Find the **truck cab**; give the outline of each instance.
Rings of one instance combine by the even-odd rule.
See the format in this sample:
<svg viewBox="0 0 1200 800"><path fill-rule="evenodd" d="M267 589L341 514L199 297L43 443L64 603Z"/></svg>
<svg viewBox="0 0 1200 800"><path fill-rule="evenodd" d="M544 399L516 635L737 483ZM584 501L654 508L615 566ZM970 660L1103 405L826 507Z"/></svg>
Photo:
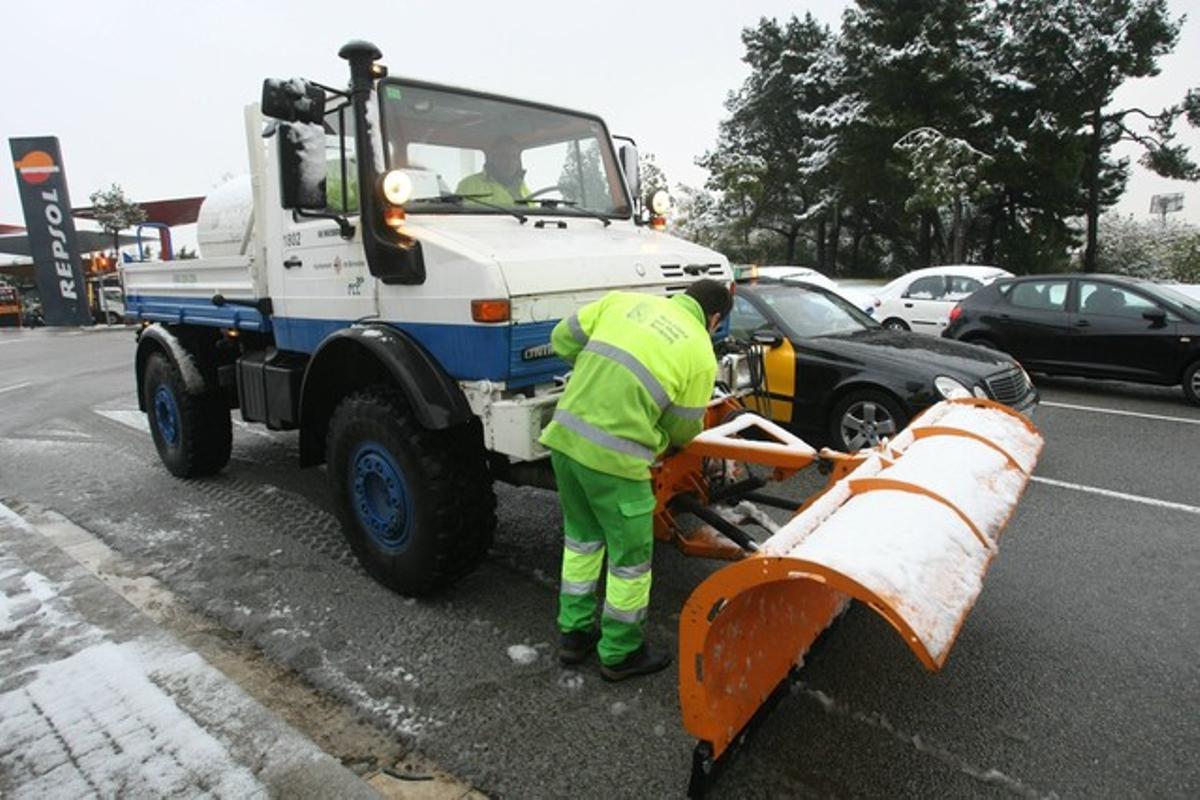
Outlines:
<svg viewBox="0 0 1200 800"><path fill-rule="evenodd" d="M326 463L347 538L371 573L400 592L417 593L436 587L483 557L494 523L491 479L549 485L546 451L537 441L570 369L550 348L550 332L557 322L614 289L674 294L700 278L733 280L725 257L645 225L639 202L636 147L616 148L604 121L594 115L506 97L388 76L373 45L352 41L339 53L350 63L350 85L341 91L300 79L265 81L261 102L245 109L249 177L229 182L206 200L199 218L200 260L125 264L126 315L143 321L136 366L139 394L160 454L174 474L189 477L219 470L228 458L230 408L273 429L299 428L301 465Z"/></svg>

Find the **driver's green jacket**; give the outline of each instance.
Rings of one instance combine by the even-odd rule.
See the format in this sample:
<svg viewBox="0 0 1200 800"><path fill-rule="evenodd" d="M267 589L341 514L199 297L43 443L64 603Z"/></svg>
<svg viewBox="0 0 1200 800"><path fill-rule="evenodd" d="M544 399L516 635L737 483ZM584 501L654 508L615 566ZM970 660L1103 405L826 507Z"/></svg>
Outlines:
<svg viewBox="0 0 1200 800"><path fill-rule="evenodd" d="M473 195L478 199L491 204L507 206L514 206L516 199L524 199L531 193L524 182L515 188L518 196L514 197L510 188L490 177L485 170L463 178L456 187L456 193L467 197L469 203Z"/></svg>
<svg viewBox="0 0 1200 800"><path fill-rule="evenodd" d="M670 445L683 446L703 429L704 413L714 387L717 364L701 306L691 297L681 294L669 299L641 293L613 292L557 323L550 338L556 353L575 366L564 393L539 441L596 471L633 480L648 479L650 464Z"/></svg>

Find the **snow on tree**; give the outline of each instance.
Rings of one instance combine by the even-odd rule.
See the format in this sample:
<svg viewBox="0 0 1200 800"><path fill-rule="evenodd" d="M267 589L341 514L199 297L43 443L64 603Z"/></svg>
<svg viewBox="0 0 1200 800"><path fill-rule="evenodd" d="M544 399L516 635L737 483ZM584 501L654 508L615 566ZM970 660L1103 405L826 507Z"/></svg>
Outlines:
<svg viewBox="0 0 1200 800"><path fill-rule="evenodd" d="M1157 281L1176 281L1184 283L1200 283L1200 227L1176 220L1137 220L1130 216L1107 214L1100 218L1098 233L1097 266L1098 271L1132 276Z"/></svg>
<svg viewBox="0 0 1200 800"><path fill-rule="evenodd" d="M1013 0L1002 7L1014 36L1013 49L1026 78L1043 89L1043 95L1052 101L1054 113L1073 123L1083 142L1082 185L1086 226L1085 271L1095 271L1100 213L1119 199L1128 175L1128 163L1111 157L1112 148L1121 141L1134 141L1144 149L1141 164L1164 177L1195 180L1200 176L1185 147L1174 144L1173 126L1181 115L1193 122L1200 114L1199 101L1185 97L1182 103L1156 111L1113 105L1114 93L1126 80L1158 75L1160 58L1174 50L1183 18L1171 19L1165 0L1111 0L1085 4L1072 0ZM1149 130L1137 125L1140 120Z"/></svg>
<svg viewBox="0 0 1200 800"><path fill-rule="evenodd" d="M97 190L90 195L95 220L100 224L104 231L113 236L114 254L119 252L119 235L121 231L146 221L146 213L142 207L126 197L122 188L114 182L108 190Z"/></svg>
<svg viewBox="0 0 1200 800"><path fill-rule="evenodd" d="M970 204L989 192L991 188L980 180L980 170L992 162L992 157L978 150L963 139L945 136L935 128L923 127L908 132L895 143L894 148L908 156L911 166L908 174L913 184L913 192L906 203L908 210L927 209L937 211L949 208L952 217L950 227L952 263L963 263L965 259L964 246L965 215L970 213Z"/></svg>
<svg viewBox="0 0 1200 800"><path fill-rule="evenodd" d="M829 142L828 117L814 113L836 100L836 93L818 80L824 74L817 64L830 56L832 34L809 14L802 20L793 17L784 24L763 18L756 27L743 29L742 37L746 52L743 58L752 71L740 89L730 95L725 105L731 115L721 123L718 145L698 161L710 171L709 188L720 193L724 207L735 218L743 243L748 245L755 231L768 231L783 238L785 263L795 263L801 237L819 239L827 204L822 204L824 184L817 178L831 161L818 153Z"/></svg>

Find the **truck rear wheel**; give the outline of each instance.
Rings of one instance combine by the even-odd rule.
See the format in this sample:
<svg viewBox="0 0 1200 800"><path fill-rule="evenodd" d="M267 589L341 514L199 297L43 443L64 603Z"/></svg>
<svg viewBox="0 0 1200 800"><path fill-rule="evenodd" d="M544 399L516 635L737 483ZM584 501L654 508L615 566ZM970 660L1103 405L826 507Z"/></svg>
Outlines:
<svg viewBox="0 0 1200 800"><path fill-rule="evenodd" d="M329 480L344 533L354 553L372 577L398 593L417 596L439 589L478 566L488 551L495 525L495 498L477 421L445 431L429 431L416 422L401 391L389 386L377 386L349 395L338 404L330 423L326 450Z"/></svg>
<svg viewBox="0 0 1200 800"><path fill-rule="evenodd" d="M188 392L178 369L161 351L151 355L147 361L142 386L143 398L152 437L161 459L171 473L179 478L192 478L216 473L228 463L231 451L232 433L229 409L219 392L210 391L194 394Z"/></svg>

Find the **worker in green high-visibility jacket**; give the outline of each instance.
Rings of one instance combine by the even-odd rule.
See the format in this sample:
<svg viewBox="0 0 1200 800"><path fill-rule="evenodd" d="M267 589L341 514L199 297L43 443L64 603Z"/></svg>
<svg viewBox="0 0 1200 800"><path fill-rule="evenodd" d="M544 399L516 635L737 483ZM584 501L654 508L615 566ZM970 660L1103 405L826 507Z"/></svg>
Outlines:
<svg viewBox="0 0 1200 800"><path fill-rule="evenodd" d="M655 500L648 468L669 447L683 446L702 430L705 410L713 391L717 365L710 336L733 305L730 293L724 284L704 278L673 298L615 291L556 324L551 336L554 351L574 367L552 419L539 440L549 448L563 513L565 535L559 604L560 660L564 665L580 663L596 647L603 677L611 681L656 672L671 664L670 654L646 647L643 634L650 594ZM607 555L606 592L599 633L595 629L598 584Z"/></svg>
<svg viewBox="0 0 1200 800"><path fill-rule="evenodd" d="M485 162L483 170L463 178L456 187L456 193L467 198L467 202L478 199L482 203L510 207L516 205L516 201L526 199L530 192L524 181L525 171L522 164L520 145L510 136L504 135L494 140L485 152Z"/></svg>

